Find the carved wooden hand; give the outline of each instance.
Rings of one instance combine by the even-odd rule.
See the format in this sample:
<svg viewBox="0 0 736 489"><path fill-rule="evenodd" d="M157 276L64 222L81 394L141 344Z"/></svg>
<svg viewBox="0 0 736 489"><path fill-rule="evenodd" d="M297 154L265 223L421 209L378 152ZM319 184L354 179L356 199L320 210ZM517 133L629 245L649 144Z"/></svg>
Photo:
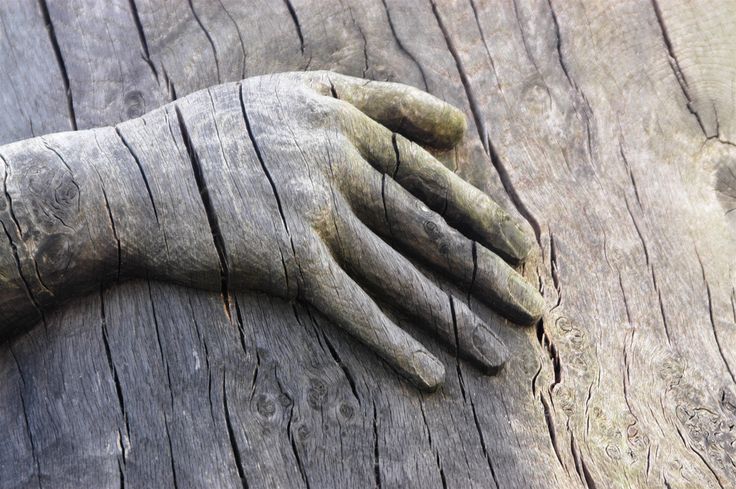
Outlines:
<svg viewBox="0 0 736 489"><path fill-rule="evenodd" d="M482 192L455 175L418 144L450 149L461 139L466 125L461 112L424 92L402 85L367 81L325 72L268 75L203 90L117 127L58 134L0 147L0 170L5 198L0 200L0 330L7 334L42 318L45 308L119 278L149 277L222 291L226 299L230 288L257 290L309 303L376 352L419 387L431 389L442 383L445 368L427 349L394 323L375 302L405 313L489 373L501 367L509 354L503 344L481 319L419 271L407 256L439 269L515 322L529 324L541 316L544 304L540 295L503 260L522 262L533 243L500 207Z"/></svg>

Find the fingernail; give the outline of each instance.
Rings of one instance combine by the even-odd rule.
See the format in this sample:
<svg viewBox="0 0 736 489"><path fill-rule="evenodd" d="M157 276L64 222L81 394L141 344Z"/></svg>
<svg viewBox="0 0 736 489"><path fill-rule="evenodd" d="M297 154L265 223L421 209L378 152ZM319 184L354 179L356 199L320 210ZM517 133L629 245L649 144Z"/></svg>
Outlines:
<svg viewBox="0 0 736 489"><path fill-rule="evenodd" d="M447 134L444 134L443 141L445 147L453 147L460 142L467 129L467 122L464 113L456 108L451 106L445 119L442 123L444 128L446 128Z"/></svg>
<svg viewBox="0 0 736 489"><path fill-rule="evenodd" d="M517 310L512 313L515 317L514 320L525 325L537 322L543 315L545 308L545 303L544 299L539 292L520 275L510 274L508 281L508 289L509 293L514 300Z"/></svg>
<svg viewBox="0 0 736 489"><path fill-rule="evenodd" d="M478 324L473 332L472 339L473 345L480 357L478 360L483 359L482 366L486 374L494 374L501 370L508 359L510 354L507 348L501 339L496 336L486 325Z"/></svg>
<svg viewBox="0 0 736 489"><path fill-rule="evenodd" d="M530 236L517 224L513 218L509 217L501 223L501 235L505 238L503 245L505 249L499 251L506 255L504 258L515 263L523 262L528 256L534 246L534 243Z"/></svg>
<svg viewBox="0 0 736 489"><path fill-rule="evenodd" d="M433 356L426 352L422 351L417 351L412 354L411 361L412 373L412 380L421 388L428 390L434 390L440 386L444 381L445 371L445 366Z"/></svg>

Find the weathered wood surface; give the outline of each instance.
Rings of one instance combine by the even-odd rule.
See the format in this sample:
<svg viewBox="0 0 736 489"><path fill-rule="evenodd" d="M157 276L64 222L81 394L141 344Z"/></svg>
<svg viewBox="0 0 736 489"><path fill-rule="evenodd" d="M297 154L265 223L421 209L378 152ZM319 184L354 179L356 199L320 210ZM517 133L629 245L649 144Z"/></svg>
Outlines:
<svg viewBox="0 0 736 489"><path fill-rule="evenodd" d="M736 188L733 136L733 14L717 2L485 2L477 1L211 2L28 2L17 0L0 4L1 141L8 142L50 132L107 125L137 116L176 97L222 82L269 72L322 69L413 84L465 109L469 120L468 137L449 165L527 219L542 246L538 258L524 268L526 276L540 284L551 310L536 331L513 328L491 315L515 356L498 377L487 377L433 343L429 346L450 367L446 385L435 394L420 394L362 347L307 310L262 295L239 294L231 323L218 295L155 282L135 282L109 288L47 315L45 324L0 347L0 425L0 487L159 486L282 487L735 487L736 314L733 271Z"/></svg>

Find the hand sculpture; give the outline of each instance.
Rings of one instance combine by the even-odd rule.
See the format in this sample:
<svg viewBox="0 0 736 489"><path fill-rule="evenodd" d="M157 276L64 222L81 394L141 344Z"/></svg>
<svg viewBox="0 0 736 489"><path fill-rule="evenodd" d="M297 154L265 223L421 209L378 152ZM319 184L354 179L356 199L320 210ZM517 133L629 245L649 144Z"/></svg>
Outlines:
<svg viewBox="0 0 736 489"><path fill-rule="evenodd" d="M46 308L110 281L134 277L149 277L210 289L249 289L306 301L371 348L419 387L431 389L443 382L444 366L422 345L391 321L376 301L408 315L489 373L499 369L509 354L500 340L466 305L438 287L407 259L407 255L449 275L516 323L534 323L544 311L542 297L503 260L523 261L533 245L509 216L485 194L456 176L418 144L448 149L457 144L466 129L463 113L424 92L402 85L361 80L324 71L258 77L201 91L117 127L58 134L0 147L0 178L4 183L4 198L0 200L0 327L6 334L39 319Z"/></svg>

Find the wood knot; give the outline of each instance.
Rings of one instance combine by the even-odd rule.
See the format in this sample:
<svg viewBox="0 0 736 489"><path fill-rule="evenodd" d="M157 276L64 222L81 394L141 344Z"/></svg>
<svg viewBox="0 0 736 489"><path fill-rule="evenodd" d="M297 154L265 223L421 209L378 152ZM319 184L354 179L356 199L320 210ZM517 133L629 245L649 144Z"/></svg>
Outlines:
<svg viewBox="0 0 736 489"><path fill-rule="evenodd" d="M354 407L348 403L346 402L345 402L340 405L339 410L340 415L345 419L348 420L352 419L354 415L355 411Z"/></svg>
<svg viewBox="0 0 736 489"><path fill-rule="evenodd" d="M302 424L297 428L296 432L298 441L302 443L308 439L311 436L312 432L311 428L307 425L306 424Z"/></svg>
<svg viewBox="0 0 736 489"><path fill-rule="evenodd" d="M123 101L125 109L125 115L127 119L137 118L145 114L146 110L145 101L144 97L141 91L137 90L132 90L125 94Z"/></svg>
<svg viewBox="0 0 736 489"><path fill-rule="evenodd" d="M328 390L328 386L323 380L316 378L311 378L309 384L307 398L308 405L314 409L318 410L323 406L326 401Z"/></svg>
<svg viewBox="0 0 736 489"><path fill-rule="evenodd" d="M256 400L256 409L258 413L262 416L266 418L270 418L274 415L276 411L276 407L274 401L264 394L260 394Z"/></svg>

